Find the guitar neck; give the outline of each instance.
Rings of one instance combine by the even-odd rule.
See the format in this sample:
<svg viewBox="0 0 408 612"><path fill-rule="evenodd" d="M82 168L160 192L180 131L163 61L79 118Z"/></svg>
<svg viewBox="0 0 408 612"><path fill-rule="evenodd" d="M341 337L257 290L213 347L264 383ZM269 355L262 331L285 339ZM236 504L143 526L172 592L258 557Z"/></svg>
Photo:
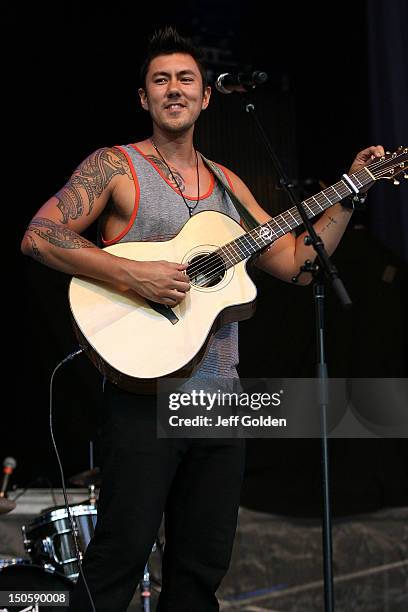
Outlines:
<svg viewBox="0 0 408 612"><path fill-rule="evenodd" d="M257 227L220 248L217 253L222 256L226 266L228 268L259 252L270 245L279 238L292 231L303 223L302 219L296 207L292 207L269 221ZM375 178L367 167L348 177L348 181L342 180L302 202L308 218L312 218L346 197L354 193L349 183L349 180L354 186L358 190L374 182Z"/></svg>

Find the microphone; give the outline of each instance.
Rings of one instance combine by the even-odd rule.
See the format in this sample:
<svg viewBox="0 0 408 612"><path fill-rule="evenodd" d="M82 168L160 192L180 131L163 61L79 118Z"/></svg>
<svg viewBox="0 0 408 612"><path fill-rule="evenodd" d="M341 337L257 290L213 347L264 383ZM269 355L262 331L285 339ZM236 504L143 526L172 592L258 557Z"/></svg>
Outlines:
<svg viewBox="0 0 408 612"><path fill-rule="evenodd" d="M6 457L3 462L3 479L0 491L0 498L6 497L6 492L8 484L9 479L15 468L16 468L17 464L16 460L12 457Z"/></svg>
<svg viewBox="0 0 408 612"><path fill-rule="evenodd" d="M219 75L215 82L215 87L220 93L227 94L235 91L240 92L246 92L250 89L254 88L258 85L265 83L268 79L267 73L260 71L252 71L254 72L224 73Z"/></svg>

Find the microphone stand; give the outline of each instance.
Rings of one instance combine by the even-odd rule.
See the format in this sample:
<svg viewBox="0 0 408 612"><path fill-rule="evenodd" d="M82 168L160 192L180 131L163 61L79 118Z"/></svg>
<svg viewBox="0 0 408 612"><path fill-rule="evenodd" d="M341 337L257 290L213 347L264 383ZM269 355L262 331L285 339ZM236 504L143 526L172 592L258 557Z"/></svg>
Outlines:
<svg viewBox="0 0 408 612"><path fill-rule="evenodd" d="M297 282L299 277L302 273L309 272L313 275L317 352L316 374L318 381L318 400L320 411L322 436L321 451L322 473L321 477L323 497L323 551L324 573L324 599L326 612L334 612L333 560L332 555L332 526L330 492L330 469L328 439L327 434L328 378L327 364L325 358L325 342L324 311L325 293L324 276L329 280L343 307L348 309L353 305L342 281L339 276L326 251L323 242L316 232L302 204L294 193L293 186L286 175L265 131L255 111L254 103L247 103L245 109L251 116L277 173L281 187L285 190L291 202L298 210L308 235L304 239L305 244L313 247L317 256L313 263L309 260L305 261L297 275L293 277L292 282Z"/></svg>

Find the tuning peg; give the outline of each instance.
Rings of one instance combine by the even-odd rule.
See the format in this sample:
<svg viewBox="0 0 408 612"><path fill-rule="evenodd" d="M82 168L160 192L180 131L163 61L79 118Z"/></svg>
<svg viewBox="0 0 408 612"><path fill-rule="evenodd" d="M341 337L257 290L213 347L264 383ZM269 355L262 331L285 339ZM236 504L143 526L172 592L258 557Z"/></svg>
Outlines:
<svg viewBox="0 0 408 612"><path fill-rule="evenodd" d="M408 179L408 174L405 172L404 171L403 177L404 179Z"/></svg>
<svg viewBox="0 0 408 612"><path fill-rule="evenodd" d="M394 179L393 182L394 185L398 185L401 183L396 179Z"/></svg>

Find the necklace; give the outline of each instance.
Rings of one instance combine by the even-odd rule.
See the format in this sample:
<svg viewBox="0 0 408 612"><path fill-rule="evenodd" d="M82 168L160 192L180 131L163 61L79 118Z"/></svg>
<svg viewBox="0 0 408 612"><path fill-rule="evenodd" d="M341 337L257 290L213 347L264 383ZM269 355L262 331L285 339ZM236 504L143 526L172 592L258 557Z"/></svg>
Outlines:
<svg viewBox="0 0 408 612"><path fill-rule="evenodd" d="M178 181L176 179L170 167L163 156L158 148L151 138L150 141L152 145L158 154L170 173L174 183L177 187L182 198L188 210L191 219L193 212L197 206L200 200L200 194L199 171L198 156L195 147L194 149L196 160L197 184L197 199L196 203L192 206L189 204L183 194Z"/></svg>

